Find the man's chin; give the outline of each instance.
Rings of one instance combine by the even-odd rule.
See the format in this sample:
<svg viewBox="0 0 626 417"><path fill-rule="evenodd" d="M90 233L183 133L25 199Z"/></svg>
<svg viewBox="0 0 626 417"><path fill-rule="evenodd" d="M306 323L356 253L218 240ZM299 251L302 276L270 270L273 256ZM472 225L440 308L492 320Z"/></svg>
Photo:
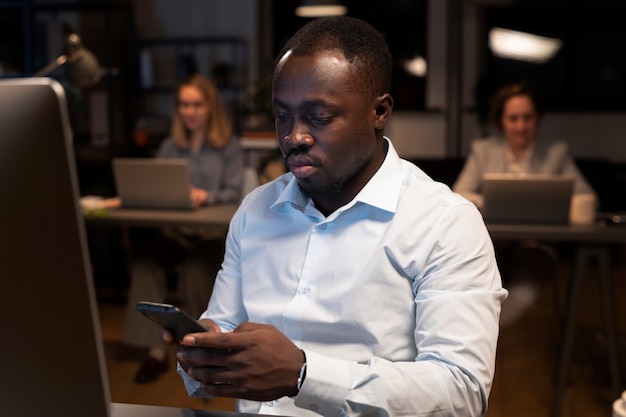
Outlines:
<svg viewBox="0 0 626 417"><path fill-rule="evenodd" d="M337 181L327 184L323 186L317 186L305 179L297 179L298 186L302 193L311 198L314 199L319 197L335 195L341 192L342 188L341 184Z"/></svg>

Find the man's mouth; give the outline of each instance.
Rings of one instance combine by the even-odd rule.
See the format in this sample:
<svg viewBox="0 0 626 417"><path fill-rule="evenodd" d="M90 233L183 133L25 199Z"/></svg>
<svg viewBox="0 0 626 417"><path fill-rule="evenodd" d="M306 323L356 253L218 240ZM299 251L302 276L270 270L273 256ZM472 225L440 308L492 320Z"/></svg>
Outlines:
<svg viewBox="0 0 626 417"><path fill-rule="evenodd" d="M307 178L314 174L317 169L317 164L312 161L311 160L300 155L292 155L287 159L287 164L289 168L293 175L297 178Z"/></svg>

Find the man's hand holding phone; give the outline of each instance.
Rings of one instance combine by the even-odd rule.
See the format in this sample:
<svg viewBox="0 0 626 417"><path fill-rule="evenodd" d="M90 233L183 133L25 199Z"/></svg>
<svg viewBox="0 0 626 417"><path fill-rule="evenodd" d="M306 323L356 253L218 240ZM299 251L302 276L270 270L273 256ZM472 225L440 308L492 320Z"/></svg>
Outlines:
<svg viewBox="0 0 626 417"><path fill-rule="evenodd" d="M233 397L259 401L265 401L287 396L297 395L305 359L304 352L275 327L267 324L244 322L231 332L212 331L190 334L184 337L181 344L176 348L176 358L183 369L194 379L202 383L202 389L209 394L215 396ZM213 321L200 321L204 326L210 326Z"/></svg>
<svg viewBox="0 0 626 417"><path fill-rule="evenodd" d="M216 396L234 397L260 401L270 400L285 396L295 396L302 379L303 366L306 361L303 352L288 338L272 325L244 322L231 332L222 332L219 326L211 319L196 320L175 306L164 304L140 302L136 308L149 318L162 326L163 330L161 337L164 344L175 345L177 361L189 376L202 383L202 388L209 394Z"/></svg>

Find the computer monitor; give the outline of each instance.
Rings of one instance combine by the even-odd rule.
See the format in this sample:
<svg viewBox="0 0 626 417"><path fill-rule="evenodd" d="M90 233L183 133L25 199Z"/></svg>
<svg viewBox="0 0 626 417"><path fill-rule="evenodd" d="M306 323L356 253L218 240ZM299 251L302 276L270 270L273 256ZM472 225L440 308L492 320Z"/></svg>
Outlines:
<svg viewBox="0 0 626 417"><path fill-rule="evenodd" d="M59 83L48 78L0 79L0 261L2 298L0 304L3 337L0 349L0 414L15 417L45 416L50 417L105 417L109 416L110 398L100 327L82 216L78 201L78 187L67 107L63 88Z"/></svg>

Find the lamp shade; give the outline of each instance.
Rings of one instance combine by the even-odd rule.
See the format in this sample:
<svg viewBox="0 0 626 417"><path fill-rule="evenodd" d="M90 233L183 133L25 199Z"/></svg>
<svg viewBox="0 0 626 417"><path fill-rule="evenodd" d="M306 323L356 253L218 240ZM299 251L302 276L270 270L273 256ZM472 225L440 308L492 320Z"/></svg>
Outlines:
<svg viewBox="0 0 626 417"><path fill-rule="evenodd" d="M74 84L85 87L97 84L100 80L102 72L100 65L96 57L88 50L83 46L79 36L75 33L70 33L66 39L66 44L64 53L34 75L37 76L45 76L63 65L67 65L68 79Z"/></svg>
<svg viewBox="0 0 626 417"><path fill-rule="evenodd" d="M303 0L295 10L296 16L313 18L334 15L345 15L347 12L347 7L335 0Z"/></svg>

